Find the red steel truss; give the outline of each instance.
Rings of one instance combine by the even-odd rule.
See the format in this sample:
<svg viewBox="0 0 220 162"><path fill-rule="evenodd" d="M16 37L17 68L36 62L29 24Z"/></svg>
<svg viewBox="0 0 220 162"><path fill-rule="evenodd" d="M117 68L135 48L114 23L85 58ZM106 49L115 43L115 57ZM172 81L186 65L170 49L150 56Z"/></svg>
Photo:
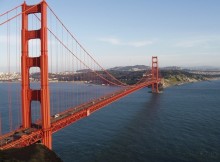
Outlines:
<svg viewBox="0 0 220 162"><path fill-rule="evenodd" d="M152 81L145 82L136 86L125 88L124 90L114 93L116 94L111 94L105 97L103 97L94 102L85 104L80 111L75 112L71 107L68 111L64 111L66 112L61 115L61 117L56 120L51 120L51 129L52 133L54 133L75 122L83 118L87 117L91 114L100 109L124 97L132 93L150 85L155 84L156 80L152 80ZM44 133L42 129L35 129L28 135L23 136L19 139L9 143L1 147L1 149L6 149L14 147L22 147L27 146L34 143L42 141L44 137L43 133Z"/></svg>
<svg viewBox="0 0 220 162"><path fill-rule="evenodd" d="M159 71L158 60L157 56L153 56L152 59L152 80L156 80L157 81L153 83L152 86L152 92L154 93L158 93L159 91L158 87L159 79Z"/></svg>
<svg viewBox="0 0 220 162"><path fill-rule="evenodd" d="M159 77L158 70L159 72L158 58L155 56L152 57L152 64L151 77L149 78L144 77L136 84L132 86L128 86L115 78L110 74L106 71L107 74L115 80L117 84L112 84L122 86L122 90L101 97L97 99L76 107L70 108L64 112L60 113L58 117L51 117L50 112L50 99L48 79L48 38L47 34L48 30L50 31L47 27L47 5L45 1L43 1L36 5L29 6L24 2L22 6L22 29L21 36L22 40L21 44L22 50L21 63L21 67L22 101L22 126L14 132L11 132L0 137L0 149L17 148L27 146L31 144L39 142L51 149L52 147L52 134L77 121L88 116L98 110L128 95L145 87L152 86L152 92L157 93L159 92L158 85L161 81ZM40 68L40 78L41 80L40 89L31 89L30 84L30 76L29 72L31 67L36 67ZM41 52L39 57L31 57L29 54L29 41L33 39L40 39L41 43ZM40 20L41 24L41 28L37 30L28 30L28 24L30 23L28 20L28 15L38 13L42 14ZM31 109L31 101L36 101L40 102L41 112L41 118L42 120L37 123L33 123L31 118L32 114ZM97 73L96 73L100 78L107 80L101 76ZM15 136L17 132L20 136ZM40 126L38 127L32 125L34 125Z"/></svg>
<svg viewBox="0 0 220 162"><path fill-rule="evenodd" d="M45 1L43 1L39 4L34 6L28 6L25 2L22 6L22 55L21 62L22 68L21 72L22 80L22 128L31 128L31 101L39 101L41 105L42 128L43 136L42 140L43 144L49 148L52 148L52 137L50 119L50 99L49 95L48 76L48 53L47 55L48 50L47 43L48 43L47 36L47 5ZM30 88L30 84L29 71L31 67L39 67L41 72L41 88L38 90L34 90ZM28 30L28 14L41 13L41 29L37 30ZM38 57L29 57L29 46L28 42L32 39L40 39L41 43L41 55Z"/></svg>

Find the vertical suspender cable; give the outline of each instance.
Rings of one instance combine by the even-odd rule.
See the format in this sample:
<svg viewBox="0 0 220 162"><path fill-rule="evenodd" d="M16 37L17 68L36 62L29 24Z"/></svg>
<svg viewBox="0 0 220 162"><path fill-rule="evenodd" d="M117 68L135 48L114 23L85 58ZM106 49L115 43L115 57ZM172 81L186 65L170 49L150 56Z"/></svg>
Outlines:
<svg viewBox="0 0 220 162"><path fill-rule="evenodd" d="M8 64L8 101L9 105L8 109L9 113L9 126L11 132L12 130L12 113L11 106L12 108L11 97L11 86L10 82L11 76L10 69L11 71L10 66L10 20L7 24L7 58L8 62L7 60ZM8 12L7 14L7 21L8 19Z"/></svg>
<svg viewBox="0 0 220 162"><path fill-rule="evenodd" d="M2 124L1 111L0 114L0 137L2 134Z"/></svg>

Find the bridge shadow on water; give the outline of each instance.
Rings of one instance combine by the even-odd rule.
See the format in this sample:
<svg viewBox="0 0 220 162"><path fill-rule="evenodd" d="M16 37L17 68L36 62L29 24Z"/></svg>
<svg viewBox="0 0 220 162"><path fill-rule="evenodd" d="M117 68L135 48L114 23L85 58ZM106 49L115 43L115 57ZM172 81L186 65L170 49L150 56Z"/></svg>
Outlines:
<svg viewBox="0 0 220 162"><path fill-rule="evenodd" d="M100 161L119 162L126 161L124 162L133 161L147 161L148 153L153 154L148 146L154 144L147 139L152 139L154 135L157 131L154 126L159 118L158 113L159 108L160 110L160 94L152 94L143 96L149 98L137 105L136 109L138 109L130 119L125 121L126 123L123 128L117 134L109 143L109 145L102 150L91 159L91 161ZM134 99L132 95L127 99ZM143 90L141 90L141 91L143 95ZM133 102L134 100L129 101ZM146 93L146 88L145 91Z"/></svg>
<svg viewBox="0 0 220 162"><path fill-rule="evenodd" d="M114 162L121 161L119 162L128 161L146 161L146 158L152 156L152 147L157 139L155 138L158 131L157 124L158 126L159 117L158 112L159 114L161 96L162 94L157 94L147 93L147 89L145 88L126 97L115 103L114 103L90 116L89 118L82 120L74 124L76 128L73 131L72 128L66 128L72 130L67 130L64 134L68 133L69 138L73 137L72 142L70 142L65 150L59 151L56 146L54 147L56 152L59 154L64 155L64 161L70 161L73 156L75 161L98 161L102 162L105 161ZM70 153L71 157L66 157L69 156ZM57 136L56 138L61 138ZM78 127L80 124L80 128ZM69 135L74 134L76 135Z"/></svg>
<svg viewBox="0 0 220 162"><path fill-rule="evenodd" d="M147 93L147 89L140 90L98 111L87 118L73 124L54 135L54 151L66 162L76 161L83 162L134 162L140 161L153 162L195 162L193 161L203 162L210 161L215 162L219 162L219 127L219 103L217 90L209 90L214 92L214 96L209 94L213 93L206 90L192 91L191 93L191 87L197 87L192 84L179 87L168 88L163 94L155 94ZM205 85L208 83L200 83ZM185 88L190 88L189 91Z"/></svg>

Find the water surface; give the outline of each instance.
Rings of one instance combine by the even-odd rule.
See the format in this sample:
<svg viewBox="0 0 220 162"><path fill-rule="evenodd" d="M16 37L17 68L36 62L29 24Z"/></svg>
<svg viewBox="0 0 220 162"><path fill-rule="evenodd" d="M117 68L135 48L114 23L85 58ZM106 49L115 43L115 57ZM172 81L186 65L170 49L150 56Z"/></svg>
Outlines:
<svg viewBox="0 0 220 162"><path fill-rule="evenodd" d="M149 89L146 88L132 94L104 108L88 117L77 122L57 133L53 135L53 150L66 162L78 161L87 162L95 161L102 162L106 161L113 162L134 162L138 161L155 162L170 162L183 161L219 162L220 160L220 94L220 81L202 82L167 88L162 94L154 94L148 93Z"/></svg>

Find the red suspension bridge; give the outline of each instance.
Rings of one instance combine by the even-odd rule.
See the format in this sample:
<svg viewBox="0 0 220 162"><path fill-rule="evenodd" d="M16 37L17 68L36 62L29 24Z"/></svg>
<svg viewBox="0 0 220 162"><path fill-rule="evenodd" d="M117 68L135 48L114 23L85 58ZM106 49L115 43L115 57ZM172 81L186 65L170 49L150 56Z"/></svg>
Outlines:
<svg viewBox="0 0 220 162"><path fill-rule="evenodd" d="M152 68L147 71L142 78L138 79L136 84L130 85L125 84L123 79L119 80L101 66L79 42L58 17L44 0L38 4L30 6L24 3L0 15L0 50L1 54L0 65L1 70L0 77L0 93L1 97L0 108L0 149L6 149L16 147L23 147L35 143L40 142L52 149L52 134L100 109L109 104L118 100L123 97L148 86L152 86L152 92L158 93L158 85L161 80L159 76L158 57L152 57Z"/></svg>

